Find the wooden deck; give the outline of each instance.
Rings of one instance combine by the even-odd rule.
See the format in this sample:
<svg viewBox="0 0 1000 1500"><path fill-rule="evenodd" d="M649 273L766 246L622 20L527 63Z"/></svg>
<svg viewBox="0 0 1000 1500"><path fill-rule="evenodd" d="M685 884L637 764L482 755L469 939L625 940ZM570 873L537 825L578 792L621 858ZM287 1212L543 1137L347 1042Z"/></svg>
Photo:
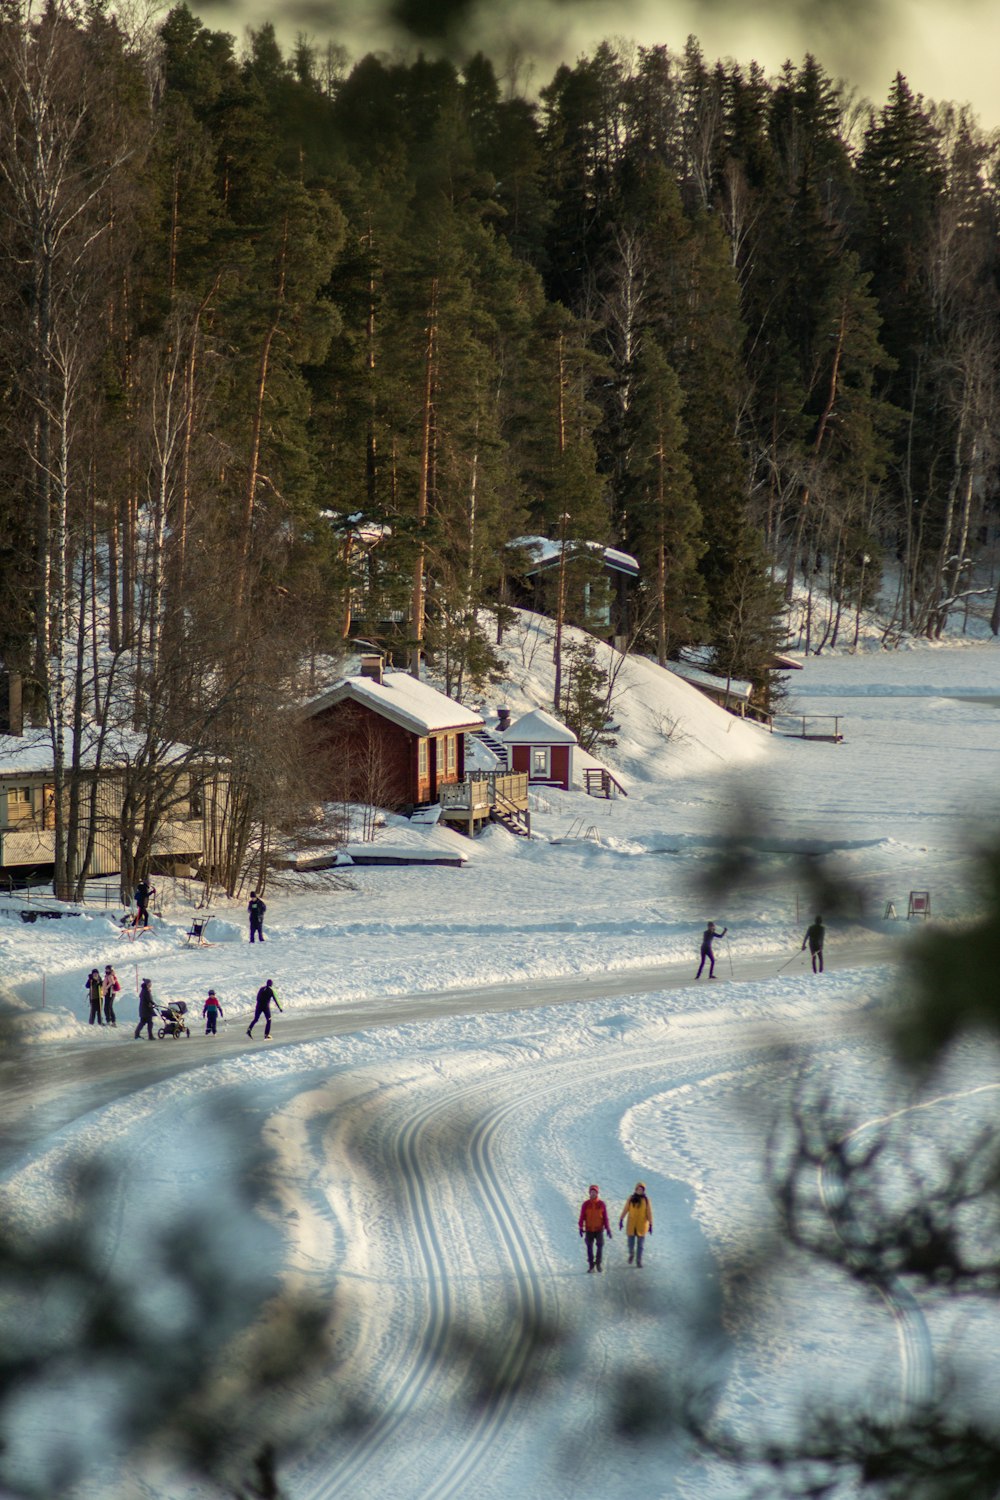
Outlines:
<svg viewBox="0 0 1000 1500"><path fill-rule="evenodd" d="M462 827L471 837L488 822L500 822L515 832L530 835L530 815L528 811L528 773L504 773L491 771L471 773L462 783L441 786L440 791L441 820Z"/></svg>

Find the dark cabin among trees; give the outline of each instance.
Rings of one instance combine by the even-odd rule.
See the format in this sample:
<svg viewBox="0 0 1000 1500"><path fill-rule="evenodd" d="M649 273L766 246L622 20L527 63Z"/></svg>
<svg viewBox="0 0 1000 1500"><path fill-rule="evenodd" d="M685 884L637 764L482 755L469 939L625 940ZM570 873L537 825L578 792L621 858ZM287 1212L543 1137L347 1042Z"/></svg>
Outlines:
<svg viewBox="0 0 1000 1500"><path fill-rule="evenodd" d="M511 602L557 618L561 614L566 623L581 627L611 644L622 645L629 629L631 590L640 573L638 561L628 553L595 542L565 541L534 536L519 538L508 547L516 561L508 573L507 588Z"/></svg>
<svg viewBox="0 0 1000 1500"><path fill-rule="evenodd" d="M442 785L460 783L465 779L465 733L483 727L481 717L409 673L383 670L381 657L364 657L359 676L346 678L305 708L306 756L315 769L315 785L323 800L360 803L402 811L437 802Z"/></svg>

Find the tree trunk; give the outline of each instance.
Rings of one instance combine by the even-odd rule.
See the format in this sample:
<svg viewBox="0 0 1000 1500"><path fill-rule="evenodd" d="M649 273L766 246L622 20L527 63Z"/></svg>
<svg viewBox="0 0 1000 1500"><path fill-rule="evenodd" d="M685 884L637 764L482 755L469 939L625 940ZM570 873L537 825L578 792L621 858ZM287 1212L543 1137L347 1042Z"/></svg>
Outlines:
<svg viewBox="0 0 1000 1500"><path fill-rule="evenodd" d="M433 414L436 376L435 356L438 283L436 277L431 283L431 297L428 315L422 421L421 451L416 518L418 530L418 542L414 567L411 605L412 635L410 670L412 676L420 679L424 635L426 542L425 535L429 505L433 447Z"/></svg>

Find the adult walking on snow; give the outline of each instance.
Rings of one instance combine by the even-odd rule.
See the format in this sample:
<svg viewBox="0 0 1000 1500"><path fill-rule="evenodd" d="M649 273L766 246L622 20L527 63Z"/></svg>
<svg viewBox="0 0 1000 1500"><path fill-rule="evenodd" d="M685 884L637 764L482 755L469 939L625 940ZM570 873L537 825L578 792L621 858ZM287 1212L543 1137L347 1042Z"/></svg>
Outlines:
<svg viewBox="0 0 1000 1500"><path fill-rule="evenodd" d="M202 1013L206 1023L205 1035L217 1035L217 1021L219 1017L224 1015L223 1009L214 989L210 988L204 1004Z"/></svg>
<svg viewBox="0 0 1000 1500"><path fill-rule="evenodd" d="M136 1040L140 1038L144 1026L147 1031L149 1040L154 1040L152 1028L156 1010L150 979L144 978L141 983L138 1000L138 1022L134 1035Z"/></svg>
<svg viewBox="0 0 1000 1500"><path fill-rule="evenodd" d="M635 1189L626 1202L622 1210L619 1221L619 1229L625 1228L628 1247L628 1264L634 1264L641 1269L645 1236L653 1232L653 1218L651 1205L646 1192L644 1183L637 1182Z"/></svg>
<svg viewBox="0 0 1000 1500"><path fill-rule="evenodd" d="M96 968L91 971L85 984L90 1004L89 1025L103 1025L103 989L101 977L99 972Z"/></svg>
<svg viewBox="0 0 1000 1500"><path fill-rule="evenodd" d="M727 928L717 929L714 921L709 921L702 938L700 953L700 963L695 979L700 979L706 960L709 962L709 978L714 978L714 969L715 957L713 945L715 939L726 936Z"/></svg>
<svg viewBox="0 0 1000 1500"><path fill-rule="evenodd" d="M610 1242L612 1235L606 1205L599 1195L599 1187L595 1184L591 1184L588 1191L588 1196L582 1203L578 1221L579 1235L585 1239L589 1273L602 1271L603 1244L605 1232Z"/></svg>
<svg viewBox="0 0 1000 1500"><path fill-rule="evenodd" d="M248 904L249 926L249 940L252 945L256 936L262 942L266 941L263 934L263 921L267 906L255 891L251 891Z"/></svg>
<svg viewBox="0 0 1000 1500"><path fill-rule="evenodd" d="M102 987L105 1024L116 1027L116 1018L114 1008L115 995L120 991L120 984L112 966L108 964L105 968Z"/></svg>
<svg viewBox="0 0 1000 1500"><path fill-rule="evenodd" d="M262 1016L266 1019L265 1032L265 1039L269 1039L271 1034L271 1015L270 1006L272 1002L276 1005L279 1011L283 1010L274 990L272 980L268 979L264 985L257 991L255 1015L247 1031L247 1036L253 1038L253 1028Z"/></svg>
<svg viewBox="0 0 1000 1500"><path fill-rule="evenodd" d="M814 921L807 929L801 947L803 952L808 944L811 956L812 971L822 973L824 969L823 951L825 936L825 929L821 915L816 915Z"/></svg>

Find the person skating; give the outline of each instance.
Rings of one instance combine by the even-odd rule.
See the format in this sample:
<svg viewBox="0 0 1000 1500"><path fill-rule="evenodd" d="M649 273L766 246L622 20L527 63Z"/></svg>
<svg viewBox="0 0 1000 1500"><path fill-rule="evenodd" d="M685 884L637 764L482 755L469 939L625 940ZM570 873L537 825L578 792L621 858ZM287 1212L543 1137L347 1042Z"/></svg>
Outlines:
<svg viewBox="0 0 1000 1500"><path fill-rule="evenodd" d="M579 1235L585 1239L588 1264L588 1273L602 1271L603 1245L605 1232L610 1242L612 1235L606 1206L599 1194L599 1188L595 1183L589 1186L588 1196L582 1203L578 1221Z"/></svg>
<svg viewBox="0 0 1000 1500"><path fill-rule="evenodd" d="M141 983L138 1000L138 1022L134 1035L136 1040L140 1038L144 1026L147 1031L149 1040L154 1040L152 1027L156 1012L150 979L144 978Z"/></svg>
<svg viewBox="0 0 1000 1500"><path fill-rule="evenodd" d="M102 984L104 1015L105 1023L113 1027L117 1025L114 1007L115 996L120 990L120 984L111 964L105 968Z"/></svg>
<svg viewBox="0 0 1000 1500"><path fill-rule="evenodd" d="M99 972L96 968L91 971L85 984L90 1004L89 1025L103 1025L103 989L101 977Z"/></svg>
<svg viewBox="0 0 1000 1500"><path fill-rule="evenodd" d="M715 958L713 944L715 939L726 936L727 928L717 930L714 921L709 921L702 938L700 953L700 962L696 977L700 979L706 960L709 962L709 978L714 978L714 968Z"/></svg>
<svg viewBox="0 0 1000 1500"><path fill-rule="evenodd" d="M257 895L256 891L251 891L247 909L249 917L249 940L251 944L255 941L255 937L264 943L263 921L266 910L266 903Z"/></svg>
<svg viewBox="0 0 1000 1500"><path fill-rule="evenodd" d="M279 1011L283 1009L273 989L273 981L269 978L264 985L257 991L255 1015L247 1031L247 1036L253 1038L253 1028L262 1016L266 1018L265 1033L265 1039L269 1039L271 1032L271 1017L270 1006L272 1002L276 1005Z"/></svg>
<svg viewBox="0 0 1000 1500"><path fill-rule="evenodd" d="M641 1269L645 1236L653 1231L653 1218L651 1205L647 1196L644 1183L637 1182L634 1191L627 1200L622 1210L619 1221L619 1229L625 1228L628 1247L628 1264L634 1264Z"/></svg>
<svg viewBox="0 0 1000 1500"><path fill-rule="evenodd" d="M825 935L825 928L821 916L817 914L813 922L807 929L801 947L801 951L805 950L807 943L811 954L812 971L822 973L824 969L824 961L823 954Z"/></svg>
<svg viewBox="0 0 1000 1500"><path fill-rule="evenodd" d="M219 1017L224 1015L223 1009L214 989L210 988L204 1004L202 1013L206 1023L205 1035L217 1035L217 1021Z"/></svg>

